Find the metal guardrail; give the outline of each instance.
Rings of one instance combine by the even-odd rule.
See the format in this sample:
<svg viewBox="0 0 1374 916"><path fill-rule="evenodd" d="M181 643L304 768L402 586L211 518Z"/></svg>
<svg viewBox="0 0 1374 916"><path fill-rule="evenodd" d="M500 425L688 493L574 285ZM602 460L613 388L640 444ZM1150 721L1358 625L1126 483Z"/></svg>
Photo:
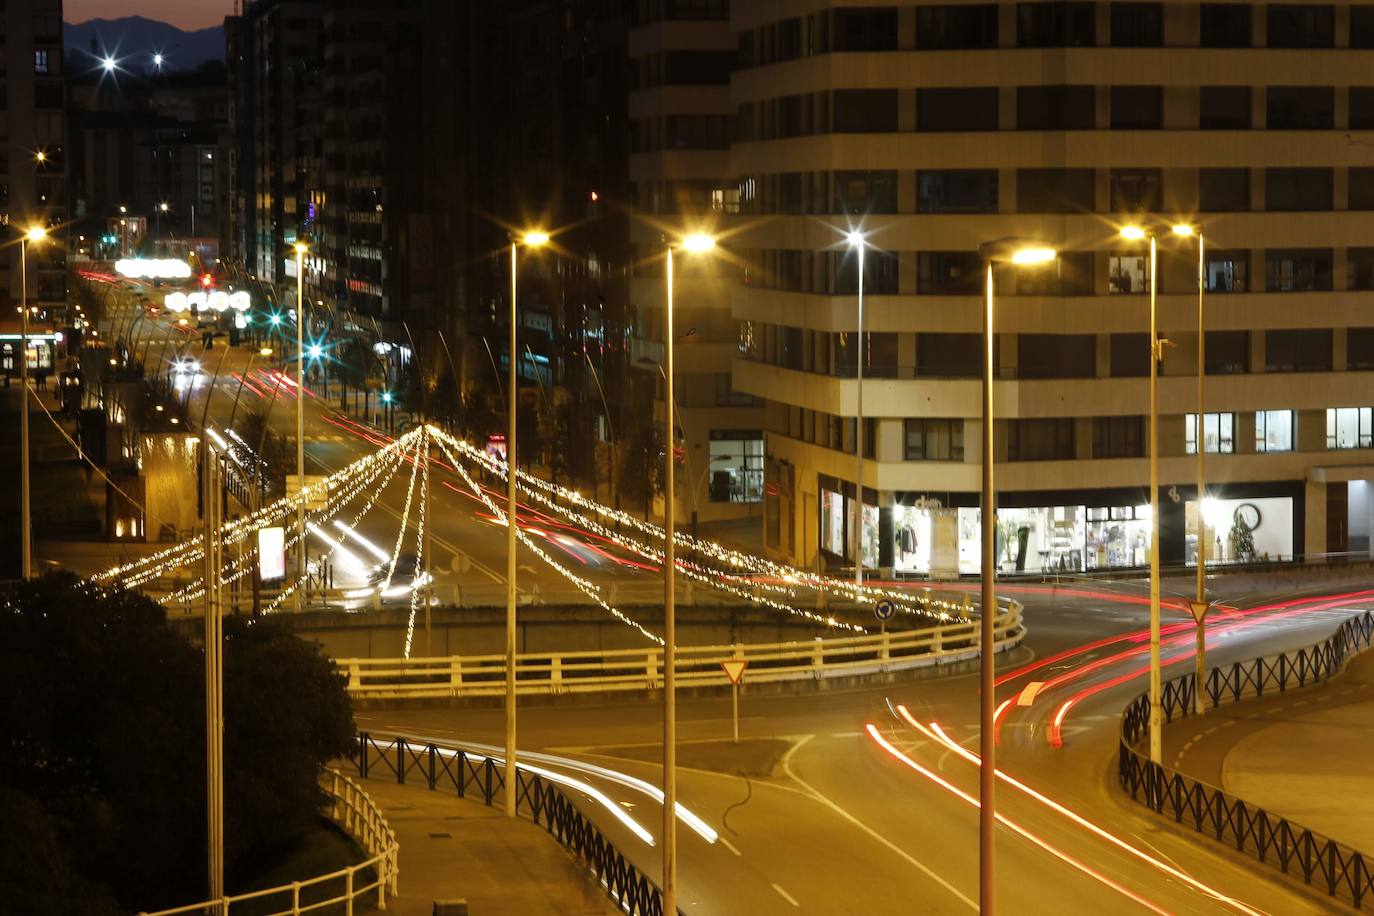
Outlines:
<svg viewBox="0 0 1374 916"><path fill-rule="evenodd" d="M663 916L662 892L638 867L619 851L554 783L537 773L527 771L516 764L517 812L527 815L584 864L613 901L630 916ZM405 785L407 778L422 778L430 790L454 791L459 798L474 796L489 807L505 796L505 766L489 757L430 743L417 744L400 737L381 745L367 733L359 733L352 759L360 778L368 778L378 769Z"/></svg>
<svg viewBox="0 0 1374 916"><path fill-rule="evenodd" d="M361 862L327 874L288 884L140 915L145 916L178 916L195 913L225 916L247 909L255 916L292 916L341 905L346 916L352 916L356 906L367 907L358 899L376 891L376 907L385 911L387 895L397 896L399 845L381 810L372 801L367 792L337 770L330 769L321 774L321 782L329 795L330 819L359 844L370 857ZM270 910L266 908L285 904L285 908Z"/></svg>
<svg viewBox="0 0 1374 916"><path fill-rule="evenodd" d="M1306 885L1323 888L1330 896L1349 902L1357 909L1374 900L1374 879L1369 856L1182 773L1153 762L1136 747L1148 733L1150 706L1148 694L1141 694L1123 711L1119 752L1119 781L1132 799L1258 859L1286 874L1299 874ZM1203 686L1211 707L1325 681L1341 671L1350 657L1374 643L1374 611L1344 621L1331 638L1299 650L1211 669ZM1167 722L1192 714L1197 687L1195 673L1171 679L1161 687L1161 709Z"/></svg>
<svg viewBox="0 0 1374 916"><path fill-rule="evenodd" d="M719 662L730 659L746 659L750 684L813 680L897 671L973 658L979 654L979 620L974 620L915 630L869 634L862 636L777 643L677 647L677 683L680 688L728 686L730 682ZM505 655L455 656L431 658L393 659L339 658L334 663L347 680L349 693L358 699L431 698L505 695ZM523 695L651 690L662 686L663 648L600 650L520 654L516 656L516 691ZM994 621L997 651L1019 644L1024 634L1021 603L1011 600Z"/></svg>

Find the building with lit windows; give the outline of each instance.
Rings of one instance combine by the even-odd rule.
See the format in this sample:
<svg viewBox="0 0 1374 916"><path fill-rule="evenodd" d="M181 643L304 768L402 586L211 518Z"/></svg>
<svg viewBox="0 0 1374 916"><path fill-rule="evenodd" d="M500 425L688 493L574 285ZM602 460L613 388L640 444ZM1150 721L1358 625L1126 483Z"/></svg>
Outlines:
<svg viewBox="0 0 1374 916"><path fill-rule="evenodd" d="M728 293L740 333L731 389L767 401L764 537L769 549L802 565L853 566L857 539L865 567L902 575L951 576L979 569L981 242L1012 236L1042 239L1061 251L1057 262L1038 271L998 267L995 360L999 564L1003 572L1104 571L1148 563L1148 248L1120 239L1118 227L1135 222L1159 232L1159 333L1169 341L1160 368L1161 557L1167 565L1193 564L1202 540L1212 563L1370 554L1374 468L1374 52L1374 4L1076 2L843 4L814 1L732 3L730 25L738 55L729 90L736 123L730 153L743 229L732 241L748 269ZM1174 238L1168 226L1183 219L1205 233L1205 406L1197 424L1197 239ZM849 228L866 234L863 421L857 428L856 257L842 242ZM1205 451L1207 488L1199 534L1195 454ZM851 506L862 485L861 538L851 532ZM863 480L855 481L855 434L864 436Z"/></svg>
<svg viewBox="0 0 1374 916"><path fill-rule="evenodd" d="M631 362L657 390L654 409L659 422L666 420L661 373L665 336L664 243L687 231L722 231L734 223L739 194L730 152L735 116L730 83L737 56L727 0L637 0L632 6L632 23L628 38L632 83L629 99L631 150L629 168L639 218L630 226L631 242L638 256L630 292L634 315L629 343ZM763 498L763 404L734 384L731 369L739 334L730 310L731 292L743 278L743 269L725 241L726 251L708 256L679 255L675 262L675 362L676 374L674 440L681 456L676 475L677 516L684 524L758 516Z"/></svg>

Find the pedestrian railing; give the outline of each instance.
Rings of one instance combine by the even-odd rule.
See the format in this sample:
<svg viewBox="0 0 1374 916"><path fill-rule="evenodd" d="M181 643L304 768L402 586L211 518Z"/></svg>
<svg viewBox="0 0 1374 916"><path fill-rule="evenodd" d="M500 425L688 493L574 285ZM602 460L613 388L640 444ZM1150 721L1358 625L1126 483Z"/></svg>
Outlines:
<svg viewBox="0 0 1374 916"><path fill-rule="evenodd" d="M356 908L367 909L373 901L378 909L385 909L388 895L397 896L399 845L381 810L358 784L334 768L321 773L321 783L327 792L330 819L354 840L368 857L363 861L326 874L270 888L233 895L139 916L180 916L184 914L212 914L216 916L233 916L237 913L250 913L254 916L294 916L327 909L352 916Z"/></svg>
<svg viewBox="0 0 1374 916"><path fill-rule="evenodd" d="M676 653L676 679L680 688L729 686L730 681L719 663L727 659L747 660L747 680L752 684L856 676L903 670L973 658L979 654L979 620L961 621L928 628L811 641L703 646L678 646ZM348 681L348 691L356 698L430 698L504 695L506 662L504 655L452 656L398 659L340 658L334 662ZM662 687L663 649L655 648L517 654L516 659L516 692L523 695L650 690ZM1024 635L1021 604L1010 600L996 615L994 636L998 652L1018 644Z"/></svg>
<svg viewBox="0 0 1374 916"><path fill-rule="evenodd" d="M586 867L614 902L630 916L663 916L662 891L625 854L618 850L553 781L516 765L516 808L553 837ZM504 763L455 747L410 742L401 736L381 744L368 733L359 733L351 759L360 778L393 778L400 784L422 780L429 790L453 792L460 798L480 799L487 807L504 798L506 771Z"/></svg>
<svg viewBox="0 0 1374 916"><path fill-rule="evenodd" d="M1119 752L1119 781L1132 799L1258 859L1358 908L1374 901L1374 881L1369 856L1199 780L1151 761L1138 747L1148 737L1150 706L1148 694L1141 694L1123 711ZM1331 638L1303 649L1215 668L1208 672L1203 692L1211 707L1317 683L1338 674L1350 657L1374 642L1374 611L1344 621ZM1161 690L1161 709L1167 722L1193 714L1197 675L1189 674L1166 681Z"/></svg>

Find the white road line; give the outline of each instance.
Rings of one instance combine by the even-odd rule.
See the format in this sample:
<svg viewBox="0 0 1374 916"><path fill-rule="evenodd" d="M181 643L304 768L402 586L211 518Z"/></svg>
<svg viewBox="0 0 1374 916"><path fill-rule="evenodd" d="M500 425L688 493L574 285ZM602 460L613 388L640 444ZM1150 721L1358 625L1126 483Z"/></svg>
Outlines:
<svg viewBox="0 0 1374 916"><path fill-rule="evenodd" d="M727 839L722 835L718 837L718 841L728 849L735 855L742 858L742 853Z"/></svg>
<svg viewBox="0 0 1374 916"><path fill-rule="evenodd" d="M815 736L804 736L785 753L782 759L783 768L788 777L802 787L816 800L828 807L943 887L974 911L978 911L978 905L938 874L864 823L800 778L793 771L790 765L790 761L795 752Z"/></svg>
<svg viewBox="0 0 1374 916"><path fill-rule="evenodd" d="M772 883L772 888L795 908L800 908L799 902L794 898L777 883Z"/></svg>

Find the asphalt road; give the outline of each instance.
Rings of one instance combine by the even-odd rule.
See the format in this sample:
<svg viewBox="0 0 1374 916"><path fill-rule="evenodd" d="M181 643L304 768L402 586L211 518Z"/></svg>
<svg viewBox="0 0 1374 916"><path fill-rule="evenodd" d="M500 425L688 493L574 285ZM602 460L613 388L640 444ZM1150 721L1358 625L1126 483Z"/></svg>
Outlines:
<svg viewBox="0 0 1374 916"><path fill-rule="evenodd" d="M892 685L852 691L742 696L740 729L747 745L738 754L715 745L730 731L729 696L685 697L679 702L680 738L702 765L680 770L680 800L721 833L716 844L679 828L682 906L688 913L963 913L976 909L978 869L977 769L926 727L937 722L956 746L977 748L977 680L967 673L913 674ZM1146 608L1140 585L1080 582L1064 587L1008 585L1004 590L1025 600L1028 635L1023 646L999 661L999 701L1021 697L1031 682L1042 685L1030 705L1011 704L1000 719L999 768L1045 795L1037 799L1005 784L999 785L998 908L1007 913L1174 912L1329 912L1340 908L1269 869L1159 819L1123 797L1113 786L1119 712L1144 686ZM572 774L589 761L657 783L662 774L645 749L661 739L660 708L656 702L627 698L611 702L529 707L521 711L521 747L569 758L551 768ZM1337 588L1317 586L1310 594L1273 595L1263 582L1244 589L1223 578L1230 608L1209 623L1209 652L1214 663L1247 658L1309 643L1328 634L1342 616L1370 604L1370 593L1321 598ZM503 531L484 518L475 502L445 489L434 510L436 568L455 567L465 589L500 589L505 553ZM501 744L503 713L497 708L360 710L359 726L374 733ZM377 433L340 420L322 398L306 396L307 452L312 469L327 473L375 449ZM657 838L663 810L654 798L605 776L580 774ZM659 851L586 797L587 811L626 854L657 881ZM626 566L613 554L582 557L577 571L597 581L653 591L654 571ZM360 530L383 545L394 543L406 475L398 474ZM1193 633L1186 612L1170 611L1165 622L1180 625L1165 649L1166 676L1190 670ZM228 356L209 411L213 423L225 423L248 354ZM561 576L521 559L522 578L556 592ZM293 423L293 391L274 410L274 425ZM189 391L193 405L210 389L204 384ZM1085 819L1077 820L1046 801L1050 798ZM764 775L739 776L742 767Z"/></svg>
<svg viewBox="0 0 1374 916"><path fill-rule="evenodd" d="M747 747L736 756L719 752L708 769L680 769L680 800L720 831L723 841L713 845L680 827L680 871L686 912L958 913L971 910L977 898L977 817L974 807L957 793L977 797L976 767L893 712L900 703L921 723L938 722L958 744L977 750L976 678L959 674L870 689L787 696L742 696L740 728ZM1004 783L998 787L998 810L1016 825L1001 827L998 840L999 909L1011 913L1098 913L1111 906L1127 912L1330 912L1341 907L1268 869L1155 817L1122 796L1113 784L1119 710L1145 685L1140 675L1083 699L1068 715L1059 748L1047 740L1046 725L1064 698L1128 674L1142 662L1138 654L1093 669L1090 665L1121 650L1118 643L1051 663L1055 673L1087 672L1048 690L1031 706L1003 719L999 768L1088 820L1128 849ZM658 784L661 767L642 759L645 745L661 740L659 707L654 702L531 706L520 713L521 746L613 768ZM1025 596L1030 632L1024 647L1002 660L998 670L1010 673L1088 642L1137 632L1147 623L1143 606L1065 592ZM1299 646L1326 634L1355 601L1313 611L1302 604L1235 619L1212 651L1217 662ZM499 709L361 710L358 724L372 733L501 744L502 714ZM678 707L684 758L697 742L717 743L729 734L729 697L682 699ZM630 811L657 837L662 808L651 799L606 779L583 776ZM659 853L592 804L587 809L635 862L657 877ZM734 772L755 762L749 738L787 741L788 750L766 776L745 779ZM1037 669L1004 682L998 699L1016 695ZM871 724L892 749L884 748L867 730ZM1271 602L1233 602L1241 611Z"/></svg>

